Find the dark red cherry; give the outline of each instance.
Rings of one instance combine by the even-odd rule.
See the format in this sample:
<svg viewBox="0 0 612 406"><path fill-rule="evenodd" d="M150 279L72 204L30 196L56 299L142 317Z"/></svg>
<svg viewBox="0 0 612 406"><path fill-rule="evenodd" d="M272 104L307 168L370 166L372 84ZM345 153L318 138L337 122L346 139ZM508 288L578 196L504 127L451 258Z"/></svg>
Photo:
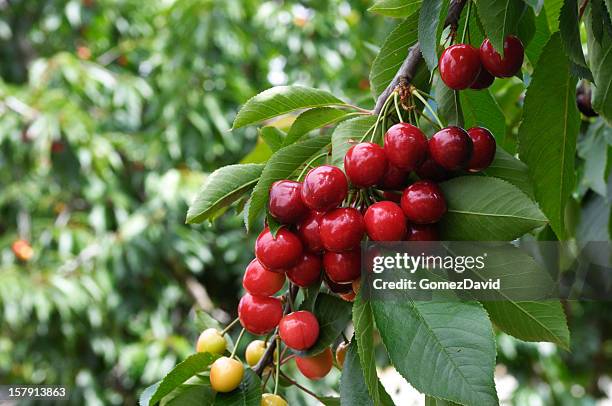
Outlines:
<svg viewBox="0 0 612 406"><path fill-rule="evenodd" d="M403 239L406 232L406 222L404 214L400 206L390 201L382 201L374 204L369 207L366 212L364 218L367 233L371 240L378 241L399 241Z"/></svg>
<svg viewBox="0 0 612 406"><path fill-rule="evenodd" d="M471 157L473 147L471 139L466 131L460 127L450 126L438 131L429 141L429 151L432 159L446 170L456 170L463 169L467 164Z"/></svg>
<svg viewBox="0 0 612 406"><path fill-rule="evenodd" d="M434 161L432 158L428 157L415 171L419 178L423 180L429 180L437 182L441 182L450 178L450 173L445 169Z"/></svg>
<svg viewBox="0 0 612 406"><path fill-rule="evenodd" d="M339 283L333 282L324 272L323 280L331 292L338 294L344 294L348 293L352 291L352 283Z"/></svg>
<svg viewBox="0 0 612 406"><path fill-rule="evenodd" d="M267 226L260 234L257 239L255 245L255 253L258 260L266 269L274 271L281 271L294 265L301 258L302 250L302 245L299 238L294 234L284 228L279 229L275 239Z"/></svg>
<svg viewBox="0 0 612 406"><path fill-rule="evenodd" d="M362 214L357 210L353 208L339 208L325 214L322 219L320 226L320 232L322 243L326 250L331 251L338 252L350 250L359 246L364 234L365 228Z"/></svg>
<svg viewBox="0 0 612 406"><path fill-rule="evenodd" d="M360 276L361 260L361 254L359 249L339 253L333 252L325 252L323 259L323 265L325 273L332 282L339 283L349 283Z"/></svg>
<svg viewBox="0 0 612 406"><path fill-rule="evenodd" d="M524 49L521 40L515 36L510 35L505 38L504 43L504 53L503 57L495 50L488 38L484 40L480 47L480 58L485 69L489 71L493 75L500 78L507 77L512 77L518 73L522 65L524 57Z"/></svg>
<svg viewBox="0 0 612 406"><path fill-rule="evenodd" d="M591 100L592 92L590 87L583 82L577 89L576 96L576 100L577 106L580 112L587 117L595 117L599 114L593 109Z"/></svg>
<svg viewBox="0 0 612 406"><path fill-rule="evenodd" d="M394 165L389 163L387 166L385 173L382 178L378 184L380 188L390 190L398 190L402 189L408 185L408 179L409 171L404 170L399 168Z"/></svg>
<svg viewBox="0 0 612 406"><path fill-rule="evenodd" d="M322 261L319 256L311 253L304 253L296 265L286 270L287 277L291 282L300 287L309 287L318 281L321 275L322 267Z"/></svg>
<svg viewBox="0 0 612 406"><path fill-rule="evenodd" d="M488 129L481 127L474 127L467 130L468 134L472 140L473 146L473 150L471 158L466 168L471 172L477 172L486 169L490 165L494 158L496 150L496 140Z"/></svg>
<svg viewBox="0 0 612 406"><path fill-rule="evenodd" d="M325 213L323 212L310 211L302 221L297 224L297 233L303 244L305 250L314 253L322 252L324 248L320 236L320 223Z"/></svg>
<svg viewBox="0 0 612 406"><path fill-rule="evenodd" d="M254 296L247 293L241 299L238 308L238 313L241 325L248 331L253 334L258 335L266 334L273 330L279 323L283 315L282 305L280 299L274 297Z"/></svg>
<svg viewBox="0 0 612 406"><path fill-rule="evenodd" d="M390 191L386 191L384 192L383 193L383 199L389 201L399 204L400 203L402 194L398 192Z"/></svg>
<svg viewBox="0 0 612 406"><path fill-rule="evenodd" d="M417 181L404 190L402 197L401 206L403 211L408 220L414 223L423 224L435 223L444 215L447 209L445 199L441 190L436 184L430 181Z"/></svg>
<svg viewBox="0 0 612 406"><path fill-rule="evenodd" d="M391 165L393 165L400 169L407 171L413 170L426 158L427 152L427 138L419 128L407 123L398 123L389 128L384 137L384 148L387 159Z"/></svg>
<svg viewBox="0 0 612 406"><path fill-rule="evenodd" d="M439 236L438 229L436 224L416 224L412 223L408 225L408 230L406 238L407 241L439 241Z"/></svg>
<svg viewBox="0 0 612 406"><path fill-rule="evenodd" d="M483 68L480 72L476 80L475 81L470 87L472 89L478 90L487 88L491 86L491 85L494 81L495 77L485 69Z"/></svg>
<svg viewBox="0 0 612 406"><path fill-rule="evenodd" d="M283 286L285 282L285 275L282 273L274 272L267 270L261 265L257 259L253 259L246 269L243 279L243 286L248 293L258 296L271 296L277 293Z"/></svg>
<svg viewBox="0 0 612 406"><path fill-rule="evenodd" d="M450 89L459 90L467 89L476 81L481 69L481 65L480 56L478 50L469 44L456 44L445 49L441 55L439 61L439 68L440 76L443 81Z"/></svg>
<svg viewBox="0 0 612 406"><path fill-rule="evenodd" d="M305 216L308 211L301 198L301 193L302 183L289 180L281 180L273 183L270 189L269 202L269 208L270 214L280 222L284 224L289 224L297 222Z"/></svg>
<svg viewBox="0 0 612 406"><path fill-rule="evenodd" d="M308 172L303 182L301 194L303 202L312 210L321 211L328 211L340 205L347 195L348 189L348 183L345 175L340 169L334 166L327 165L323 165L312 169Z"/></svg>
<svg viewBox="0 0 612 406"><path fill-rule="evenodd" d="M347 152L344 158L344 168L349 179L353 185L363 188L372 186L378 183L384 175L387 164L387 160L384 149L377 144L367 142L363 142L351 147Z"/></svg>

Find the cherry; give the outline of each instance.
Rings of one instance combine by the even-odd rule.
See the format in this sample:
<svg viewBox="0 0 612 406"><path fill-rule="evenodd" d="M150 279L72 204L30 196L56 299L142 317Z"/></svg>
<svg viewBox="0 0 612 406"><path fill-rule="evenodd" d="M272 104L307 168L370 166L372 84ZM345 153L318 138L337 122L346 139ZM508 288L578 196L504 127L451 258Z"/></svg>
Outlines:
<svg viewBox="0 0 612 406"><path fill-rule="evenodd" d="M387 200L399 204L401 200L401 193L397 192L385 191L384 190L383 195L384 200Z"/></svg>
<svg viewBox="0 0 612 406"><path fill-rule="evenodd" d="M255 253L258 260L266 269L274 271L279 270L293 266L299 259L302 253L302 245L299 238L293 233L284 228L279 229L275 239L267 226L260 234L257 239L255 245Z"/></svg>
<svg viewBox="0 0 612 406"><path fill-rule="evenodd" d="M437 227L435 224L409 224L408 231L406 240L411 241L439 241L439 235Z"/></svg>
<svg viewBox="0 0 612 406"><path fill-rule="evenodd" d="M472 89L478 90L483 89L490 87L492 83L493 83L495 78L490 72L483 68L484 69L481 69L479 74L475 81L470 87Z"/></svg>
<svg viewBox="0 0 612 406"><path fill-rule="evenodd" d="M433 158L428 157L416 170L416 174L423 180L431 180L436 182L440 182L449 179L450 175L446 170L432 159Z"/></svg>
<svg viewBox="0 0 612 406"><path fill-rule="evenodd" d="M225 352L227 344L226 340L221 333L217 330L213 328L210 328L203 331L198 338L196 345L196 352L207 352L213 354L222 354Z"/></svg>
<svg viewBox="0 0 612 406"><path fill-rule="evenodd" d="M262 395L260 406L288 406L288 404L283 398L278 395L267 393L266 393Z"/></svg>
<svg viewBox="0 0 612 406"><path fill-rule="evenodd" d="M270 189L269 200L269 208L270 214L280 222L284 224L289 224L296 223L306 215L308 211L301 198L302 183L289 180L281 180L273 183Z"/></svg>
<svg viewBox="0 0 612 406"><path fill-rule="evenodd" d="M297 233L302 242L305 250L314 253L319 253L323 251L323 244L320 237L319 229L321 220L325 213L324 212L310 211L307 215L301 222L297 224Z"/></svg>
<svg viewBox="0 0 612 406"><path fill-rule="evenodd" d="M346 353L348 349L349 344L343 341L337 346L335 356L336 354L336 361L339 368L342 369L346 357Z"/></svg>
<svg viewBox="0 0 612 406"><path fill-rule="evenodd" d="M488 38L483 41L480 47L480 58L485 69L489 71L493 75L500 78L511 77L518 73L522 65L524 57L524 49L521 40L515 36L510 35L505 38L503 46L503 58L494 48Z"/></svg>
<svg viewBox="0 0 612 406"><path fill-rule="evenodd" d="M460 127L450 126L439 131L429 140L429 151L432 159L446 170L458 170L464 168L471 156L473 147L472 141L467 132Z"/></svg>
<svg viewBox="0 0 612 406"><path fill-rule="evenodd" d="M385 155L385 150L380 146L376 144L368 142L362 142L351 147L347 152L344 158L344 168L348 177L354 186L364 188L372 186L379 182L385 173L387 163L387 159Z"/></svg>
<svg viewBox="0 0 612 406"><path fill-rule="evenodd" d="M300 287L309 287L316 283L320 279L322 268L322 262L320 256L310 253L304 253L302 257L295 266L286 270L286 274L291 282Z"/></svg>
<svg viewBox="0 0 612 406"><path fill-rule="evenodd" d="M333 365L333 355L331 350L328 346L324 351L316 355L309 357L295 357L296 364L300 372L306 377L312 380L317 380L327 376Z"/></svg>
<svg viewBox="0 0 612 406"><path fill-rule="evenodd" d="M447 209L445 199L441 190L435 183L428 181L417 181L410 186L404 191L401 202L402 209L407 218L412 222L420 224L425 224L437 222L445 213Z"/></svg>
<svg viewBox="0 0 612 406"><path fill-rule="evenodd" d="M426 158L427 152L427 138L419 128L407 123L398 123L389 128L384 137L384 150L389 163L400 169L407 171L413 170Z"/></svg>
<svg viewBox="0 0 612 406"><path fill-rule="evenodd" d="M467 88L475 82L480 72L481 68L480 54L476 48L468 44L457 44L449 47L444 50L440 57L438 65L441 79L451 89L458 90L462 90Z"/></svg>
<svg viewBox="0 0 612 406"><path fill-rule="evenodd" d="M360 276L361 266L361 257L360 250L356 248L356 250L338 253L334 252L326 252L323 258L323 266L326 274L332 282L343 284L344 283L349 283Z"/></svg>
<svg viewBox="0 0 612 406"><path fill-rule="evenodd" d="M363 217L359 211L353 208L339 208L325 214L322 219L320 226L320 233L321 239L326 250L330 251L339 252L349 250L359 246L363 236L365 229Z"/></svg>
<svg viewBox="0 0 612 406"><path fill-rule="evenodd" d="M378 185L383 189L393 190L397 190L402 189L407 186L408 180L408 171L401 169L394 165L389 163L387 166L385 173Z"/></svg>
<svg viewBox="0 0 612 406"><path fill-rule="evenodd" d="M326 285L329 289L332 292L338 294L344 294L348 293L352 290L352 286L351 283L338 283L331 281L327 275L328 274L324 274L323 279Z"/></svg>
<svg viewBox="0 0 612 406"><path fill-rule="evenodd" d="M481 127L474 127L467 130L467 132L471 139L473 144L473 152L470 160L467 165L467 169L471 172L477 172L485 169L490 166L494 158L496 150L496 140L488 129Z"/></svg>
<svg viewBox="0 0 612 406"><path fill-rule="evenodd" d="M254 296L247 293L240 300L238 308L238 313L241 324L246 330L253 334L258 335L266 334L273 330L279 323L283 315L282 305L280 299L273 297Z"/></svg>
<svg viewBox="0 0 612 406"><path fill-rule="evenodd" d="M260 360L265 352L267 348L267 344L262 340L255 340L250 342L247 347L245 351L245 358L248 365L252 367L256 365Z"/></svg>
<svg viewBox="0 0 612 406"><path fill-rule="evenodd" d="M17 239L19 240L14 241L11 248L16 258L21 261L25 262L30 260L34 256L34 251L31 245L27 241L22 239Z"/></svg>
<svg viewBox="0 0 612 406"><path fill-rule="evenodd" d="M210 378L211 386L215 391L224 393L232 391L238 387L244 375L244 367L239 361L226 357L221 357L212 364L210 372Z"/></svg>
<svg viewBox="0 0 612 406"><path fill-rule="evenodd" d="M315 316L310 311L297 311L284 316L279 323L279 334L286 346L294 350L305 350L313 346L317 340L319 335L319 324Z"/></svg>
<svg viewBox="0 0 612 406"><path fill-rule="evenodd" d="M381 201L370 206L367 210L364 217L366 231L371 240L378 241L398 241L402 240L406 232L406 225L405 217L400 206L390 201Z"/></svg>
<svg viewBox="0 0 612 406"><path fill-rule="evenodd" d="M303 202L312 210L323 211L328 211L338 206L346 197L348 190L348 183L345 175L340 169L334 166L327 165L323 165L312 169L308 172L303 182L301 194Z"/></svg>
<svg viewBox="0 0 612 406"><path fill-rule="evenodd" d="M339 296L344 300L348 302L352 302L355 300L356 296L355 292L353 292L352 290L346 293L340 293Z"/></svg>
<svg viewBox="0 0 612 406"><path fill-rule="evenodd" d="M577 106L580 112L587 117L595 117L599 114L593 109L591 99L592 92L590 87L586 86L583 82L578 88L576 94L576 100Z"/></svg>
<svg viewBox="0 0 612 406"><path fill-rule="evenodd" d="M285 282L285 275L282 273L269 271L263 267L257 259L253 259L246 268L243 279L243 287L250 294L258 296L271 296L278 292L283 286Z"/></svg>

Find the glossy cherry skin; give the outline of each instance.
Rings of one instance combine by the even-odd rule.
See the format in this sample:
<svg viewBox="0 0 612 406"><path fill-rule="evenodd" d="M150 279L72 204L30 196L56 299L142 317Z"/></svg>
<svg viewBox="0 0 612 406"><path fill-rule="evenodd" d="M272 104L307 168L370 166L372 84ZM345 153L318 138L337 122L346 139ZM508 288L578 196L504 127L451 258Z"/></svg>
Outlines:
<svg viewBox="0 0 612 406"><path fill-rule="evenodd" d="M273 330L279 323L283 315L282 305L280 299L273 297L254 296L247 293L240 300L238 308L238 313L241 325L248 331L255 335L261 335L266 334Z"/></svg>
<svg viewBox="0 0 612 406"><path fill-rule="evenodd" d="M400 206L390 201L381 201L370 206L367 210L364 216L366 231L370 239L374 241L399 241L403 239L406 232L406 222L404 214Z"/></svg>
<svg viewBox="0 0 612 406"><path fill-rule="evenodd" d="M306 377L312 380L318 380L326 376L330 371L333 365L333 355L331 350L328 346L323 352L311 357L295 357L296 364L300 372Z"/></svg>
<svg viewBox="0 0 612 406"><path fill-rule="evenodd" d="M576 100L577 106L580 112L587 117L595 117L599 114L593 109L591 100L592 92L591 88L583 83L577 88L576 96Z"/></svg>
<svg viewBox="0 0 612 406"><path fill-rule="evenodd" d="M279 323L279 334L284 343L290 348L298 351L307 349L313 346L317 340L319 335L319 324L315 316L310 311L297 311L284 316Z"/></svg>
<svg viewBox="0 0 612 406"><path fill-rule="evenodd" d="M352 288L352 287L351 283L338 283L331 281L327 275L328 274L324 274L323 281L324 279L325 284L329 289L332 292L338 294L345 294L351 292Z"/></svg>
<svg viewBox="0 0 612 406"><path fill-rule="evenodd" d="M283 398L278 395L273 394L269 393L266 393L262 395L261 403L260 406L288 406L288 404Z"/></svg>
<svg viewBox="0 0 612 406"><path fill-rule="evenodd" d="M348 182L343 172L338 167L327 165L323 165L312 169L308 172L303 182L301 194L303 202L312 210L321 211L328 211L340 205L346 197L348 190Z"/></svg>
<svg viewBox="0 0 612 406"><path fill-rule="evenodd" d="M293 266L300 259L302 252L302 244L299 238L293 233L283 228L278 231L275 239L267 226L260 234L257 239L255 245L255 254L260 263L268 270L277 271Z"/></svg>
<svg viewBox="0 0 612 406"><path fill-rule="evenodd" d="M277 293L283 286L285 282L285 274L283 273L270 271L264 268L257 259L253 259L246 268L243 278L243 287L250 294L258 296L271 296Z"/></svg>
<svg viewBox="0 0 612 406"><path fill-rule="evenodd" d="M359 211L353 208L339 208L326 213L323 217L320 226L320 232L322 243L326 250L337 252L347 251L359 246L365 231L365 227L363 217Z"/></svg>
<svg viewBox="0 0 612 406"><path fill-rule="evenodd" d="M198 338L196 345L196 352L207 352L213 354L223 354L225 351L227 346L227 342L225 338L221 333L221 332L214 328L210 328L203 331Z"/></svg>
<svg viewBox="0 0 612 406"><path fill-rule="evenodd" d="M361 256L359 248L354 250L340 253L332 252L325 252L323 259L323 265L325 273L332 282L343 284L344 283L349 283L360 276L361 266Z"/></svg>
<svg viewBox="0 0 612 406"><path fill-rule="evenodd" d="M238 387L244 375L244 368L241 362L228 357L221 357L212 364L210 372L210 377L211 387L217 392L225 393L232 391Z"/></svg>
<svg viewBox="0 0 612 406"><path fill-rule="evenodd" d="M436 223L445 214L447 209L445 199L441 190L436 184L430 181L418 181L407 187L402 196L401 205L403 211L407 219L413 223L424 224Z"/></svg>
<svg viewBox="0 0 612 406"><path fill-rule="evenodd" d="M304 249L309 252L316 253L322 252L324 248L320 235L320 224L325 213L323 212L310 211L307 215L301 222L297 224L296 232L303 244Z"/></svg>
<svg viewBox="0 0 612 406"><path fill-rule="evenodd" d="M378 184L382 189L391 190L398 190L402 189L406 187L408 183L408 177L409 171L404 170L399 168L392 164L388 164L385 172L382 178Z"/></svg>
<svg viewBox="0 0 612 406"><path fill-rule="evenodd" d="M504 52L503 57L495 50L488 38L484 40L480 47L480 58L485 69L489 71L493 75L502 78L515 76L521 68L524 57L524 48L520 39L512 35L506 37L504 41Z"/></svg>
<svg viewBox="0 0 612 406"><path fill-rule="evenodd" d="M467 132L460 127L450 126L438 131L429 141L429 149L430 155L434 161L445 169L450 171L462 169L466 166L471 157L473 146L472 141Z"/></svg>
<svg viewBox="0 0 612 406"><path fill-rule="evenodd" d="M450 173L430 157L428 157L415 171L417 175L422 180L429 180L439 182L446 180L450 178Z"/></svg>
<svg viewBox="0 0 612 406"><path fill-rule="evenodd" d="M281 180L273 183L270 189L269 200L269 208L270 214L280 222L284 224L290 224L295 223L302 219L307 214L308 209L301 199L301 195L302 183L290 180Z"/></svg>
<svg viewBox="0 0 612 406"><path fill-rule="evenodd" d="M427 138L419 128L407 123L398 123L389 128L384 137L384 149L389 163L400 169L407 171L414 170L427 157Z"/></svg>
<svg viewBox="0 0 612 406"><path fill-rule="evenodd" d="M347 152L344 158L344 167L347 176L354 186L364 188L372 186L378 183L382 178L385 173L387 165L387 160L384 149L377 144L366 142L362 142L351 147Z"/></svg>
<svg viewBox="0 0 612 406"><path fill-rule="evenodd" d="M488 129L481 127L474 127L467 130L468 134L472 140L473 146L473 150L471 158L467 165L467 170L471 172L477 172L485 169L490 166L494 158L496 150L496 140Z"/></svg>
<svg viewBox="0 0 612 406"><path fill-rule="evenodd" d="M256 365L259 361L265 352L267 348L267 344L262 340L255 340L250 342L247 347L245 351L245 359L248 365L252 367Z"/></svg>
<svg viewBox="0 0 612 406"><path fill-rule="evenodd" d="M383 199L389 201L399 204L401 201L401 193L392 191L387 191L383 192Z"/></svg>
<svg viewBox="0 0 612 406"><path fill-rule="evenodd" d="M311 286L319 280L322 270L322 260L318 255L310 253L304 253L296 265L286 270L286 274L291 282L300 287L307 287Z"/></svg>
<svg viewBox="0 0 612 406"><path fill-rule="evenodd" d="M409 224L406 239L408 241L439 241L439 234L438 229L436 224Z"/></svg>
<svg viewBox="0 0 612 406"><path fill-rule="evenodd" d="M469 88L477 79L482 66L478 49L468 44L457 44L449 47L444 50L440 57L438 66L441 78L449 89L460 90Z"/></svg>
<svg viewBox="0 0 612 406"><path fill-rule="evenodd" d="M483 68L480 72L478 76L475 81L470 87L472 89L478 90L483 89L490 87L493 83L495 78L492 74L485 69Z"/></svg>

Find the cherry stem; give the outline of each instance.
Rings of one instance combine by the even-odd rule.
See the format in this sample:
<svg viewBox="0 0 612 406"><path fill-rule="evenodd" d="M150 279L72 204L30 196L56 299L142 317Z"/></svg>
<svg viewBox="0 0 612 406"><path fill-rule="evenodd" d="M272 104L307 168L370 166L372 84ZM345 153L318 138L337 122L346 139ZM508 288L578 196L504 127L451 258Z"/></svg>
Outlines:
<svg viewBox="0 0 612 406"><path fill-rule="evenodd" d="M280 370L280 374L290 383L316 399L320 401L322 400L315 393L301 385L289 377L281 371Z"/></svg>
<svg viewBox="0 0 612 406"><path fill-rule="evenodd" d="M294 290L292 289L292 285L290 282L288 290L288 299L289 309L293 312L295 311L294 306Z"/></svg>
<svg viewBox="0 0 612 406"><path fill-rule="evenodd" d="M314 157L308 162L307 162L305 166L300 173L297 179L299 181L301 181L303 176L305 173L307 169L309 169L316 160L328 155L328 152L324 152L326 153L322 153Z"/></svg>
<svg viewBox="0 0 612 406"><path fill-rule="evenodd" d="M277 354L276 370L275 377L275 382L274 393L276 396L278 389L279 383L280 367L281 361L280 363L281 358L281 354L280 347L281 347L280 342L280 337L277 336L276 340Z"/></svg>
<svg viewBox="0 0 612 406"><path fill-rule="evenodd" d="M239 323L239 318L237 318L234 320L221 331L221 335L224 336L238 321Z"/></svg>
<svg viewBox="0 0 612 406"><path fill-rule="evenodd" d="M418 91L412 90L412 94L416 97L423 103L425 108L430 112L436 121L440 129L444 127L441 122L441 121L438 116L428 103L426 99L421 96Z"/></svg>
<svg viewBox="0 0 612 406"><path fill-rule="evenodd" d="M398 104L398 100L399 96L398 93L394 93L394 99L395 109L399 119L402 124L404 121Z"/></svg>
<svg viewBox="0 0 612 406"><path fill-rule="evenodd" d="M344 341L345 344L349 344L350 343L343 330L342 335L342 337Z"/></svg>
<svg viewBox="0 0 612 406"><path fill-rule="evenodd" d="M238 338L231 353L230 358L234 358L238 347L241 340L246 330L243 328L240 333Z"/></svg>
<svg viewBox="0 0 612 406"><path fill-rule="evenodd" d="M397 91L393 91L385 101L381 110L381 112L378 116L377 120L376 120L373 132L370 140L372 141L373 143L376 136L377 128L378 130L378 125L381 120L383 121L386 116L388 107L396 92ZM384 131L384 121L383 123L383 133Z"/></svg>
<svg viewBox="0 0 612 406"><path fill-rule="evenodd" d="M293 354L285 358L280 362L281 364L282 365L289 361L290 361L290 360L295 358L295 355Z"/></svg>
<svg viewBox="0 0 612 406"><path fill-rule="evenodd" d="M468 0L467 8L466 17L464 28L462 35L461 43L465 43L466 35L468 33L469 29L469 22L471 14L471 9L472 1Z"/></svg>

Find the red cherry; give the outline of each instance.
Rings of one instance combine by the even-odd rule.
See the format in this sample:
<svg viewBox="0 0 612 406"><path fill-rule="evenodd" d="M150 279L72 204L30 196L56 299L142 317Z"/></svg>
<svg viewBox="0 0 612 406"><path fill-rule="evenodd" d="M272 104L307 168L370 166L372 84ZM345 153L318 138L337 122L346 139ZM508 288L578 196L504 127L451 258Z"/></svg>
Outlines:
<svg viewBox="0 0 612 406"><path fill-rule="evenodd" d="M290 348L294 350L305 350L313 346L317 340L319 335L319 324L315 316L310 311L297 311L284 316L279 323L279 334L284 343Z"/></svg>
<svg viewBox="0 0 612 406"><path fill-rule="evenodd" d="M302 242L305 249L310 252L318 253L323 251L323 244L320 235L320 223L325 213L323 212L310 211L307 215L297 226L297 233Z"/></svg>
<svg viewBox="0 0 612 406"><path fill-rule="evenodd" d="M408 171L413 170L426 158L427 152L427 138L419 128L407 123L398 123L389 128L384 137L384 147L385 153L390 164L394 165L398 168Z"/></svg>
<svg viewBox="0 0 612 406"><path fill-rule="evenodd" d="M409 221L420 224L427 224L437 222L445 213L447 209L445 199L441 190L435 183L428 181L418 181L407 187L402 196L401 205L403 211Z"/></svg>
<svg viewBox="0 0 612 406"><path fill-rule="evenodd" d="M593 109L591 100L592 96L592 91L590 86L583 82L577 89L576 94L576 100L577 106L580 112L587 117L595 117L599 114Z"/></svg>
<svg viewBox="0 0 612 406"><path fill-rule="evenodd" d="M480 72L476 80L475 81L470 87L472 89L478 90L488 88L494 81L495 77L485 69L483 68Z"/></svg>
<svg viewBox="0 0 612 406"><path fill-rule="evenodd" d="M480 72L481 68L480 54L476 48L468 44L456 44L445 49L441 55L439 61L439 66L440 76L444 83L450 88L456 90L462 90L467 88L475 82Z"/></svg>
<svg viewBox="0 0 612 406"><path fill-rule="evenodd" d="M302 257L295 266L286 270L286 274L291 282L300 287L309 287L318 281L320 277L322 269L322 262L320 256L310 253L304 253Z"/></svg>
<svg viewBox="0 0 612 406"><path fill-rule="evenodd" d="M323 211L328 211L338 206L346 197L348 190L348 183L345 175L340 169L334 166L324 165L312 169L308 172L303 182L301 194L303 202L312 210Z"/></svg>
<svg viewBox="0 0 612 406"><path fill-rule="evenodd" d="M438 230L436 224L409 224L408 228L407 236L406 241L439 241L439 235Z"/></svg>
<svg viewBox="0 0 612 406"><path fill-rule="evenodd" d="M339 252L349 250L359 246L363 236L365 229L363 218L360 212L353 208L339 208L325 214L322 219L320 226L320 231L321 239L326 250L330 251Z"/></svg>
<svg viewBox="0 0 612 406"><path fill-rule="evenodd" d="M473 147L471 139L465 130L459 127L451 126L438 131L429 141L429 149L432 159L441 166L448 170L458 170L464 168L470 159Z"/></svg>
<svg viewBox="0 0 612 406"><path fill-rule="evenodd" d="M416 170L416 174L423 180L431 180L436 182L440 182L449 179L450 175L444 168L435 162L432 158L428 157L425 162L419 166Z"/></svg>
<svg viewBox="0 0 612 406"><path fill-rule="evenodd" d="M332 292L338 294L345 294L351 291L352 289L352 284L350 283L338 283L331 281L327 275L328 274L324 274L323 281L324 279L325 284L329 289Z"/></svg>
<svg viewBox="0 0 612 406"><path fill-rule="evenodd" d="M278 292L283 287L285 280L285 275L282 273L273 272L265 269L257 259L253 259L247 267L243 279L243 287L250 294L258 296L271 296Z"/></svg>
<svg viewBox="0 0 612 406"><path fill-rule="evenodd" d="M467 130L468 134L472 140L473 144L473 151L472 156L467 165L467 169L471 172L477 172L486 169L492 162L494 158L496 150L496 141L490 131L485 128L479 127L474 127Z"/></svg>
<svg viewBox="0 0 612 406"><path fill-rule="evenodd" d="M398 192L389 191L385 191L384 193L383 191L383 196L384 200L390 201L399 204L401 200L401 196L402 194Z"/></svg>
<svg viewBox="0 0 612 406"><path fill-rule="evenodd" d="M406 221L402 209L395 203L388 201L382 201L374 204L367 209L364 218L366 231L371 240L378 241L398 241L402 240L406 232Z"/></svg>
<svg viewBox="0 0 612 406"><path fill-rule="evenodd" d="M281 270L292 266L300 259L302 252L302 244L297 236L284 228L279 229L275 239L267 226L260 234L257 239L255 245L255 254L260 263L268 270Z"/></svg>
<svg viewBox="0 0 612 406"><path fill-rule="evenodd" d="M385 173L387 165L387 160L384 149L380 146L376 144L368 142L363 142L351 147L347 152L344 158L344 166L346 173L352 184L358 187L364 188L372 186L379 182Z"/></svg>
<svg viewBox="0 0 612 406"><path fill-rule="evenodd" d="M488 38L484 40L480 47L480 58L485 68L492 74L497 77L511 77L518 73L522 65L524 57L524 48L520 39L515 36L510 35L505 38L504 43L504 53L503 58L494 48Z"/></svg>
<svg viewBox="0 0 612 406"><path fill-rule="evenodd" d="M283 224L289 224L297 222L307 214L308 209L302 201L301 196L302 183L288 180L281 180L273 183L270 189L269 202L269 210L271 215Z"/></svg>
<svg viewBox="0 0 612 406"><path fill-rule="evenodd" d="M356 250L338 253L334 252L328 252L324 254L323 263L324 271L331 281L337 283L349 283L360 276L361 266L361 257L360 250L356 248Z"/></svg>
<svg viewBox="0 0 612 406"><path fill-rule="evenodd" d="M331 350L328 346L323 352L311 357L296 357L295 360L297 367L304 376L312 380L318 380L326 376L333 366L333 355Z"/></svg>
<svg viewBox="0 0 612 406"><path fill-rule="evenodd" d="M407 186L408 182L408 171L399 168L389 163L387 166L385 173L378 185L383 189L392 190L398 190L402 189Z"/></svg>
<svg viewBox="0 0 612 406"><path fill-rule="evenodd" d="M241 324L246 330L255 335L262 335L271 332L279 323L283 315L282 305L280 299L274 297L254 296L247 293L240 300L238 308L238 313Z"/></svg>

